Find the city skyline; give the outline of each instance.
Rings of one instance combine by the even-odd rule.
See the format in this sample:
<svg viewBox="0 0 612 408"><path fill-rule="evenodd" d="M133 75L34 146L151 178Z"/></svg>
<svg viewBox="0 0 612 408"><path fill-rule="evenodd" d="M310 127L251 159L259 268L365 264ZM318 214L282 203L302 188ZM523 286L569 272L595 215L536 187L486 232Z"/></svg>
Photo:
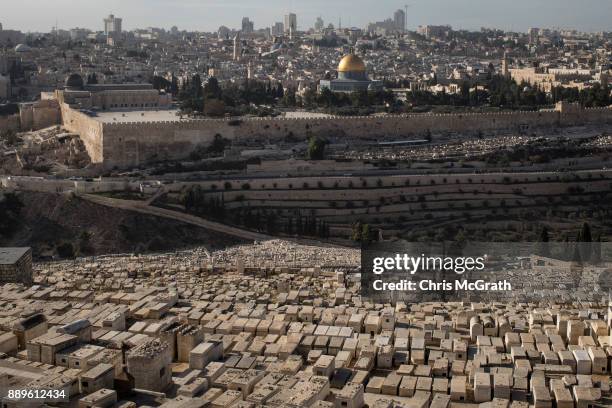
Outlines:
<svg viewBox="0 0 612 408"><path fill-rule="evenodd" d="M240 29L242 17L249 17L255 24L255 29L271 26L289 12L297 13L298 30L305 30L313 27L317 17L321 16L327 24L331 23L336 26L341 18L342 26L363 27L371 22L392 18L394 12L408 4L407 29L412 30L423 24L449 24L457 28L474 30L485 27L516 31L524 31L531 27L559 28L593 32L608 31L612 29L606 16L612 15L612 2L604 0L589 0L590 7L568 0L545 0L534 2L519 0L511 3L480 0L436 0L425 2L382 1L378 3L374 13L366 0L342 1L330 3L319 0L310 1L306 4L276 0L257 5L242 0L214 1L179 0L170 2L166 0L135 0L128 4L113 0L100 4L89 1L58 0L50 2L35 0L26 4L16 4L3 11L2 23L5 29L15 29L27 32L49 32L56 24L61 29L81 27L97 31L103 31L102 19L111 13L124 19L124 30L151 27L169 28L175 25L181 30L213 32L221 25L234 29ZM38 10L37 14L28 13L32 9Z"/></svg>

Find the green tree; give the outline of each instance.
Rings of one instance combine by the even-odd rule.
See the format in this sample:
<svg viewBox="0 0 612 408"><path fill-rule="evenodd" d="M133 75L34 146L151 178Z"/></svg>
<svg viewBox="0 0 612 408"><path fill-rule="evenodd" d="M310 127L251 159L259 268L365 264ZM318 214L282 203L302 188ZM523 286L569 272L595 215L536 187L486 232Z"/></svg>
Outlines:
<svg viewBox="0 0 612 408"><path fill-rule="evenodd" d="M278 219L277 214L273 211L272 211L267 214L266 219L266 231L269 235L273 235L277 233L278 224Z"/></svg>
<svg viewBox="0 0 612 408"><path fill-rule="evenodd" d="M377 235L377 231L374 231L369 224L359 221L353 224L352 228L351 239L356 242L360 242L363 244L368 244L376 240Z"/></svg>
<svg viewBox="0 0 612 408"><path fill-rule="evenodd" d="M207 99L222 99L223 95L223 92L219 84L217 79L214 77L210 77L204 86L204 97Z"/></svg>
<svg viewBox="0 0 612 408"><path fill-rule="evenodd" d="M592 236L590 226L586 221L582 227L577 240L577 247L579 247L581 258L585 263L591 259L592 251Z"/></svg>
<svg viewBox="0 0 612 408"><path fill-rule="evenodd" d="M65 242L61 244L56 248L58 254L60 258L69 259L76 257L75 256L75 250L73 244L69 242Z"/></svg>
<svg viewBox="0 0 612 408"><path fill-rule="evenodd" d="M78 250L77 250L79 255L88 255L93 253L94 249L91 240L91 233L87 231L82 231L78 239Z"/></svg>
<svg viewBox="0 0 612 408"><path fill-rule="evenodd" d="M564 240L563 249L562 259L567 261L571 261L571 246L568 235L566 236Z"/></svg>
<svg viewBox="0 0 612 408"><path fill-rule="evenodd" d="M206 116L217 117L222 117L225 113L225 105L223 101L219 99L205 99L203 111Z"/></svg>
<svg viewBox="0 0 612 408"><path fill-rule="evenodd" d="M538 255L545 257L550 257L549 236L548 230L546 226L545 225L542 229L540 236Z"/></svg>
<svg viewBox="0 0 612 408"><path fill-rule="evenodd" d="M224 138L219 134L215 134L215 135L211 144L208 148L208 152L211 153L216 154L223 153L226 147L230 142L229 140Z"/></svg>
<svg viewBox="0 0 612 408"><path fill-rule="evenodd" d="M292 217L288 217L285 227L285 231L287 235L293 235L294 231L293 223L293 219Z"/></svg>
<svg viewBox="0 0 612 408"><path fill-rule="evenodd" d="M7 129L5 130L0 132L0 140L4 140L5 142L8 146L12 146L16 145L19 140L19 137L17 136L17 132L11 129Z"/></svg>
<svg viewBox="0 0 612 408"><path fill-rule="evenodd" d="M98 81L96 73L95 72L93 73L88 75L87 78L87 84L89 85L94 84L98 84ZM158 87L157 89L159 89Z"/></svg>
<svg viewBox="0 0 612 408"><path fill-rule="evenodd" d="M0 238L4 239L9 238L15 234L20 221L20 217L23 206L23 204L19 198L13 193L5 193L0 199Z"/></svg>
<svg viewBox="0 0 612 408"><path fill-rule="evenodd" d="M310 136L308 143L308 149L307 156L309 160L323 160L325 156L325 147L328 142L324 139L317 136Z"/></svg>

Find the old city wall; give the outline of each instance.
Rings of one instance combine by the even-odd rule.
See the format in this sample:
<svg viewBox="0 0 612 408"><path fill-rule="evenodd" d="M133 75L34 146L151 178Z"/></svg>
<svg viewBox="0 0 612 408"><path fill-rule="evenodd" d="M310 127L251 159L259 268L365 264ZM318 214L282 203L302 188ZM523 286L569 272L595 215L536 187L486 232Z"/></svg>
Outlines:
<svg viewBox="0 0 612 408"><path fill-rule="evenodd" d="M5 130L26 131L37 130L61 124L63 120L64 113L72 118L70 124L74 124L74 117L79 113L75 111L69 112L61 107L62 103L55 99L44 99L31 103L24 103L19 105L19 113L12 115L4 116L0 116L0 131Z"/></svg>
<svg viewBox="0 0 612 408"><path fill-rule="evenodd" d="M58 101L54 100L41 100L34 103L20 105L20 126L21 130L37 130L60 124L61 120L61 113Z"/></svg>
<svg viewBox="0 0 612 408"><path fill-rule="evenodd" d="M7 130L18 131L20 130L20 118L18 114L16 114L12 115L0 116L0 132L7 131Z"/></svg>
<svg viewBox="0 0 612 408"><path fill-rule="evenodd" d="M198 145L207 146L213 139L216 133L221 133L225 137L235 139L234 128L227 126L226 121L205 121L177 121L146 123L128 123L124 124L108 123L103 124L104 143L103 150L104 164L106 168L125 167L150 162L186 158Z"/></svg>
<svg viewBox="0 0 612 408"><path fill-rule="evenodd" d="M106 168L130 167L152 162L185 158L199 146L207 146L217 134L232 141L239 146L258 146L286 141L303 141L308 135L323 136L328 138L366 141L393 140L404 137L422 137L430 132L434 134L455 133L460 134L506 130L513 131L576 125L587 123L612 123L612 108L555 110L526 112L443 114L419 114L378 117L340 117L287 119L283 118L253 118L241 120L211 119L166 121L162 122L124 122L102 123L85 115L63 107L64 122L69 130L80 133L94 163L103 163Z"/></svg>
<svg viewBox="0 0 612 408"><path fill-rule="evenodd" d="M82 194L89 194L128 191L139 191L141 187L141 182L137 181L119 180L115 181L111 180L99 180L93 181L60 179L54 180L46 179L42 177L20 176L0 176L0 187L6 189L10 190L29 191L51 193L61 193L74 192Z"/></svg>
<svg viewBox="0 0 612 408"><path fill-rule="evenodd" d="M69 191L74 191L74 181L68 180L52 180L50 181L42 177L16 176L0 176L0 186L5 189L23 191L32 191L50 193L57 193Z"/></svg>
<svg viewBox="0 0 612 408"><path fill-rule="evenodd" d="M68 105L64 103L60 103L63 126L69 131L79 134L90 156L92 163L103 163L104 158L103 151L104 136L102 123L90 117L85 114L73 109Z"/></svg>
<svg viewBox="0 0 612 408"><path fill-rule="evenodd" d="M612 124L612 108L588 108L581 111L580 115L579 124L589 123ZM570 125L565 122L564 125Z"/></svg>
<svg viewBox="0 0 612 408"><path fill-rule="evenodd" d="M380 117L341 117L292 119L272 118L237 120L193 120L162 122L112 123L104 124L104 163L106 167L127 167L155 161L184 158L198 146L207 146L217 134L240 145L275 143L287 140L303 140L309 135L321 136L338 139L347 138L372 141L413 136L422 137L429 132L436 133L462 133L535 127L553 127L559 125L559 112L555 111L540 112L495 113L487 114L460 114L438 115L422 114Z"/></svg>
<svg viewBox="0 0 612 408"><path fill-rule="evenodd" d="M61 123L61 112L57 101L52 100L38 101L33 107L33 124L32 128L35 130L41 129L52 126L57 125Z"/></svg>

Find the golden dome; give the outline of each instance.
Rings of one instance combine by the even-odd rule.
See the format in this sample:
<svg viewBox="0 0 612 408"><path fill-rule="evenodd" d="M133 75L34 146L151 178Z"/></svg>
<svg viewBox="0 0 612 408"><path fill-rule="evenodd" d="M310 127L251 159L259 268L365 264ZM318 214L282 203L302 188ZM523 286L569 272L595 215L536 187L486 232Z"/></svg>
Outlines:
<svg viewBox="0 0 612 408"><path fill-rule="evenodd" d="M366 72L366 66L361 58L354 54L349 54L342 58L339 64L338 68L338 72Z"/></svg>

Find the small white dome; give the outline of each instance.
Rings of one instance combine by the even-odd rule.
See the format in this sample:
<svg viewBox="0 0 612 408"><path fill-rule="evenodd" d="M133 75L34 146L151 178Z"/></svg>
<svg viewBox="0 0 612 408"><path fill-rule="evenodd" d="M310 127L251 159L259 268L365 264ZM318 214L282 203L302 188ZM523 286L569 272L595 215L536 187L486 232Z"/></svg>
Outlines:
<svg viewBox="0 0 612 408"><path fill-rule="evenodd" d="M18 44L15 48L15 52L28 52L30 51L30 47L25 44Z"/></svg>

